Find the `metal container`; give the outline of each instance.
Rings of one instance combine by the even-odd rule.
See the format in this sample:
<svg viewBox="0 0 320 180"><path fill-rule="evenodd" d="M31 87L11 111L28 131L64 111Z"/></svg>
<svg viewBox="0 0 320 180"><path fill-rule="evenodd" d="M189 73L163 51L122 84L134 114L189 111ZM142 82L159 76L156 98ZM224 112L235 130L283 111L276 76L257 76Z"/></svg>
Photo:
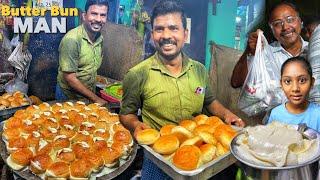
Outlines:
<svg viewBox="0 0 320 180"><path fill-rule="evenodd" d="M232 140L231 145L231 152L235 157L236 159L240 161L240 165L244 171L245 175L248 179L267 180L306 180L310 180L319 179L318 174L319 170L318 161L320 158L320 149L319 147L317 153L314 158L301 164L281 167L270 166L266 166L258 165L244 158L238 151L236 143L240 135L245 132L241 132ZM319 144L320 135L318 132L308 127L303 133L307 137L317 138ZM299 127L296 125L293 126L297 129Z"/></svg>
<svg viewBox="0 0 320 180"><path fill-rule="evenodd" d="M172 178L175 180L186 180L184 179L192 180L207 179L217 174L218 173L231 165L236 162L236 160L229 151L228 153L227 153L204 165L203 165L197 169L191 171L187 171L181 170L175 167L172 163L167 160L161 155L155 152L154 152L152 148L146 145L140 145L144 148L144 152L147 158L148 158L167 174Z"/></svg>

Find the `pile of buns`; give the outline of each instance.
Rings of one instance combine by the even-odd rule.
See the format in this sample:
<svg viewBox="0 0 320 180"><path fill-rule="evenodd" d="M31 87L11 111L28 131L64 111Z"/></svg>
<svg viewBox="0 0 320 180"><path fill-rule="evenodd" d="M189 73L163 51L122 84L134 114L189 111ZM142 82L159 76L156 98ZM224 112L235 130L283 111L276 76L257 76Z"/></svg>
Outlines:
<svg viewBox="0 0 320 180"><path fill-rule="evenodd" d="M4 124L2 137L6 145L7 150L10 154L6 161L9 166L15 170L20 170L27 167L35 174L46 179L56 178L63 179L85 179L90 177L93 173L98 174L105 168L114 168L118 166L120 159L127 159L131 152L133 145L133 140L129 131L120 124L118 115L111 113L104 107L102 107L98 104L89 104L88 106L79 101L75 103L69 102L52 104L52 106L47 103L43 103L38 106L33 105L28 107L24 110L19 110L10 118Z"/></svg>
<svg viewBox="0 0 320 180"><path fill-rule="evenodd" d="M24 97L24 94L19 91L17 91L13 93L5 93L1 96L0 97L0 110L5 110L3 109L18 107L22 106L29 105L29 104L28 100Z"/></svg>
<svg viewBox="0 0 320 180"><path fill-rule="evenodd" d="M160 132L154 129L146 129L137 133L137 140L139 144L150 145L154 151L162 155L174 165L178 168L184 170L193 170L228 152L231 141L236 134L236 131L229 125L224 124L222 120L215 116L208 117L208 116L202 114L193 118L193 120L184 120L180 121L179 125L166 125L161 128Z"/></svg>

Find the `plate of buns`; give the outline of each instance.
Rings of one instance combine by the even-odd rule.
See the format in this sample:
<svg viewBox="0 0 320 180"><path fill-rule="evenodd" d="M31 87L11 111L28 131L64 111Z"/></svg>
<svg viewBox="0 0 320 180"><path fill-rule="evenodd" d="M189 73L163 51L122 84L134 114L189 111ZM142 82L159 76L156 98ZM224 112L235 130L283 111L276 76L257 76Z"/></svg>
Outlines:
<svg viewBox="0 0 320 180"><path fill-rule="evenodd" d="M108 111L108 109L97 104L92 104L86 105L84 102L79 101L75 102L69 102L49 104L45 102L37 106L33 105L17 111L14 115L1 124L2 135L1 148L1 156L8 166L17 174L25 179L94 179L98 178L111 179L115 177L121 173L131 164L135 157L137 148L129 131L120 124L118 115Z"/></svg>
<svg viewBox="0 0 320 180"><path fill-rule="evenodd" d="M144 147L146 156L161 168L166 173L173 178L186 179L192 178L196 179L209 178L235 162L237 160L230 154L230 143L240 129L236 127L225 124L221 119L216 116L209 117L202 114L188 120L183 120L177 125L170 124L164 126L158 131L154 129L147 129L140 131L137 135L137 142Z"/></svg>

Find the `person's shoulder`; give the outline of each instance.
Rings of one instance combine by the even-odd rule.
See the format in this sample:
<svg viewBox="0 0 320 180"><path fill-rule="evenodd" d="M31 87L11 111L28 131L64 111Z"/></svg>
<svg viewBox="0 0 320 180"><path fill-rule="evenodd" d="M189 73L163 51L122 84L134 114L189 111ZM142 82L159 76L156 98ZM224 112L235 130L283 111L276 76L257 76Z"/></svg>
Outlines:
<svg viewBox="0 0 320 180"><path fill-rule="evenodd" d="M63 39L69 38L67 39L71 38L74 39L81 35L81 26L77 26L79 27L76 27L70 30L64 35Z"/></svg>
<svg viewBox="0 0 320 180"><path fill-rule="evenodd" d="M310 102L309 107L309 109L320 111L320 104L314 103L315 102ZM319 113L320 115L320 112Z"/></svg>
<svg viewBox="0 0 320 180"><path fill-rule="evenodd" d="M271 110L271 113L281 112L282 110L282 112L285 111L286 111L285 104L281 104L275 107Z"/></svg>

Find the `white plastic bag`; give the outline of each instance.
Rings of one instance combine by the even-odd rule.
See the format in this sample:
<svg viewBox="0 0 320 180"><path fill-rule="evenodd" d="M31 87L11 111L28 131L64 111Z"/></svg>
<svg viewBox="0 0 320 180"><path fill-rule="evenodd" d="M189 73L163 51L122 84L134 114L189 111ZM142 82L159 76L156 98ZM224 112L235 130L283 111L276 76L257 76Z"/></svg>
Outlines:
<svg viewBox="0 0 320 180"><path fill-rule="evenodd" d="M285 96L280 87L280 63L275 59L266 39L263 35L263 31L259 31L257 43L254 57L250 65L247 76L240 94L238 102L238 107L249 116L253 116L266 111L274 107L279 104L281 104Z"/></svg>
<svg viewBox="0 0 320 180"><path fill-rule="evenodd" d="M18 75L19 79L23 80L23 81L27 79L28 70L30 65L31 59L32 61L32 56L28 49L24 50L23 49L23 44L21 41L14 50L8 59L9 63L14 67L17 75Z"/></svg>
<svg viewBox="0 0 320 180"><path fill-rule="evenodd" d="M313 76L315 79L314 87L313 88L310 92L310 98L309 100L313 102L320 103L320 26L319 24L312 34L311 38L310 38L308 55L308 59L311 65L313 72Z"/></svg>

